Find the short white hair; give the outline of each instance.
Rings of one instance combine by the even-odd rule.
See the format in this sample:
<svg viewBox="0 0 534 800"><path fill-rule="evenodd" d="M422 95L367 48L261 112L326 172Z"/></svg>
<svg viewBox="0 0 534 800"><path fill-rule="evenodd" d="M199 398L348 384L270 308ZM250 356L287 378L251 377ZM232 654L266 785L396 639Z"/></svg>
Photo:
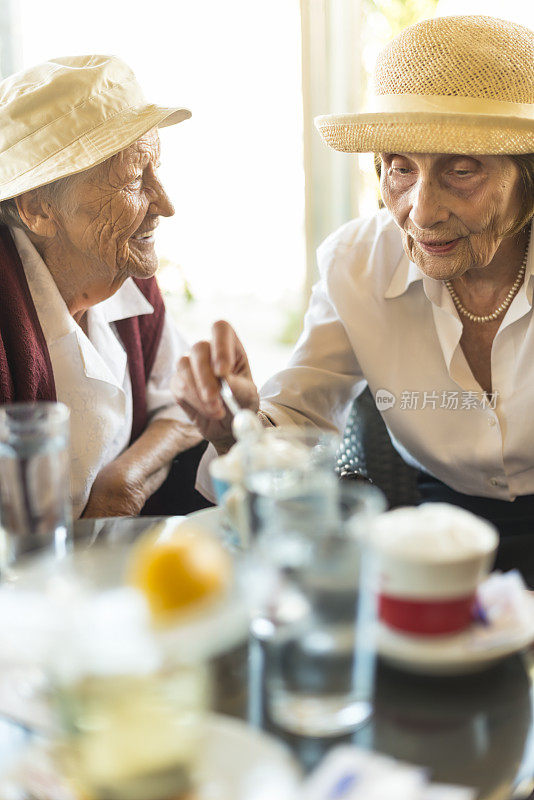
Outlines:
<svg viewBox="0 0 534 800"><path fill-rule="evenodd" d="M87 170L65 177L44 185L35 189L43 200L58 208L63 215L70 216L75 211L74 194L74 190L77 185L87 174L93 170L99 169L101 165L98 165ZM25 229L26 226L21 219L18 210L15 197L0 202L0 224L15 226Z"/></svg>

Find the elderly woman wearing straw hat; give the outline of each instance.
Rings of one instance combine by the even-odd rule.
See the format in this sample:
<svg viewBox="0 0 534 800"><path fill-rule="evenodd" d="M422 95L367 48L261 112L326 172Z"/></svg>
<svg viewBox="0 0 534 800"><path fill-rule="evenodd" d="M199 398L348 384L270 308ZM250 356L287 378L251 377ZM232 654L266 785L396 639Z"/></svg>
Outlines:
<svg viewBox="0 0 534 800"><path fill-rule="evenodd" d="M70 406L71 418L72 487L74 515L109 516L137 514L164 482L174 457L201 441L197 431L176 404L169 388L169 381L186 346L168 317L154 277L157 266L153 237L160 217L175 213L158 177L160 147L157 128L181 122L191 116L186 109L160 107L146 103L132 71L116 57L94 55L56 59L11 76L0 85L0 402L59 400ZM180 488L177 484L175 513L180 513Z"/></svg>
<svg viewBox="0 0 534 800"><path fill-rule="evenodd" d="M532 561L534 550L534 321L532 312L534 256L529 245L534 205L534 34L524 27L489 17L466 16L429 19L406 29L389 44L378 59L374 108L366 113L318 117L315 123L328 146L348 153L375 151L385 207L371 218L353 220L331 235L318 250L320 279L313 291L302 334L287 368L269 380L261 392L261 413L275 424L306 423L342 431L352 401L368 383L394 443L404 460L420 469L425 497L461 504L494 520L504 536L526 534ZM178 401L221 452L232 442L227 421L218 393L218 378L225 376L244 405L259 408L243 348L228 325L217 322L212 343L198 343L180 365L177 387Z"/></svg>

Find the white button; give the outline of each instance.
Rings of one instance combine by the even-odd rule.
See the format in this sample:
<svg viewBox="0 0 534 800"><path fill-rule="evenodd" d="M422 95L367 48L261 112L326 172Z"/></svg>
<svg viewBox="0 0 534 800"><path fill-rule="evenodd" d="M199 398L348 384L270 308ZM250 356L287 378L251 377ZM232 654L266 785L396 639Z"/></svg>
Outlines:
<svg viewBox="0 0 534 800"><path fill-rule="evenodd" d="M489 482L492 486L496 487L500 487L503 488L507 486L507 484L505 480L497 478L491 478Z"/></svg>
<svg viewBox="0 0 534 800"><path fill-rule="evenodd" d="M492 427L496 425L496 420L492 415L488 420L488 424Z"/></svg>

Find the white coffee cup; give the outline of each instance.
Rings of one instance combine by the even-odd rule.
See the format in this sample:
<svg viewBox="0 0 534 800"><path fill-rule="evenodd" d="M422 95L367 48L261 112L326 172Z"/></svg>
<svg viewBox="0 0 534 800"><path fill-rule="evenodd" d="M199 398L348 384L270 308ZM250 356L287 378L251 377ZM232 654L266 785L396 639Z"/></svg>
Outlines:
<svg viewBox="0 0 534 800"><path fill-rule="evenodd" d="M472 616L472 609L478 585L491 569L498 543L498 533L491 524L460 508L448 504L429 503L416 507L399 508L383 515L376 520L370 545L377 555L379 567L379 617L390 627L406 633L421 635L436 635L454 633L469 626Z"/></svg>

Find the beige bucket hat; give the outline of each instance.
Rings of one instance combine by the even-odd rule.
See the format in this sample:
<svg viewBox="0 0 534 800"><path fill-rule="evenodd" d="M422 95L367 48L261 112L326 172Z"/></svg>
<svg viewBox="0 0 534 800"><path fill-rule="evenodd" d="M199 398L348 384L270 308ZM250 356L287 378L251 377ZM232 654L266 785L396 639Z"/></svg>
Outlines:
<svg viewBox="0 0 534 800"><path fill-rule="evenodd" d="M379 56L375 72L375 94L371 109L364 113L334 114L317 117L315 123L324 141L334 149L347 152L396 152L506 154L534 153L534 33L526 27L500 19L482 16L455 16L425 20L406 29L393 39Z"/></svg>
<svg viewBox="0 0 534 800"><path fill-rule="evenodd" d="M58 58L17 73L0 82L0 200L4 200L53 181L82 171L98 164L127 147L152 128L176 124L190 117L192 112L184 108L169 108L148 104L132 71L120 58L107 55L86 55Z"/></svg>

